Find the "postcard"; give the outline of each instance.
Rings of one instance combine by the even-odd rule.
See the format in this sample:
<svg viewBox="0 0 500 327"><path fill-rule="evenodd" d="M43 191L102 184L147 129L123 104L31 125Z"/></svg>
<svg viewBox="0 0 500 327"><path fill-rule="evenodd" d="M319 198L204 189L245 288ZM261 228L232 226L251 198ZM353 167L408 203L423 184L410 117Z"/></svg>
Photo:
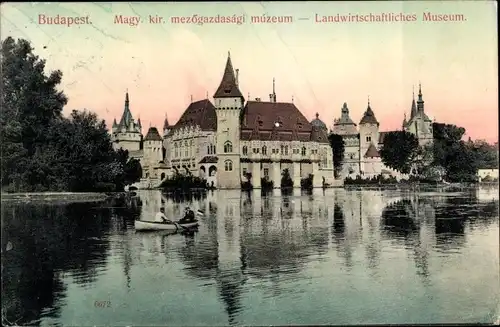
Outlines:
<svg viewBox="0 0 500 327"><path fill-rule="evenodd" d="M296 2L219 2L1 3L1 105L2 325L9 326L218 326L500 323L498 151L498 45L496 1L380 1Z"/></svg>

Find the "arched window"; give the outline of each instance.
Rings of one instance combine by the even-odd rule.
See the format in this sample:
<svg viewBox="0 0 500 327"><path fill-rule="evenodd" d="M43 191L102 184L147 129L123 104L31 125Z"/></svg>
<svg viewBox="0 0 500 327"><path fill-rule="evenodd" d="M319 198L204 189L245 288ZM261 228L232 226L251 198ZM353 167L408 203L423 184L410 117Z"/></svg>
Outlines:
<svg viewBox="0 0 500 327"><path fill-rule="evenodd" d="M232 147L232 143L230 141L226 141L224 144L224 153L232 153L233 151Z"/></svg>
<svg viewBox="0 0 500 327"><path fill-rule="evenodd" d="M302 156L306 156L306 147L302 147L302 148L301 152Z"/></svg>
<svg viewBox="0 0 500 327"><path fill-rule="evenodd" d="M283 156L284 152L284 147L285 146L281 145L281 153Z"/></svg>
<svg viewBox="0 0 500 327"><path fill-rule="evenodd" d="M174 146L175 151L174 152L174 157L178 157L179 153L178 152L178 143L175 143Z"/></svg>
<svg viewBox="0 0 500 327"><path fill-rule="evenodd" d="M232 161L230 160L226 160L225 163L225 171L232 171L233 169Z"/></svg>
<svg viewBox="0 0 500 327"><path fill-rule="evenodd" d="M209 144L207 147L207 154L211 154L211 147Z"/></svg>
<svg viewBox="0 0 500 327"><path fill-rule="evenodd" d="M262 148L262 153L263 155L267 155L267 147L264 145Z"/></svg>
<svg viewBox="0 0 500 327"><path fill-rule="evenodd" d="M285 146L285 155L288 155L288 146Z"/></svg>
<svg viewBox="0 0 500 327"><path fill-rule="evenodd" d="M248 147L247 146L243 146L242 151L243 155L247 155L248 151Z"/></svg>

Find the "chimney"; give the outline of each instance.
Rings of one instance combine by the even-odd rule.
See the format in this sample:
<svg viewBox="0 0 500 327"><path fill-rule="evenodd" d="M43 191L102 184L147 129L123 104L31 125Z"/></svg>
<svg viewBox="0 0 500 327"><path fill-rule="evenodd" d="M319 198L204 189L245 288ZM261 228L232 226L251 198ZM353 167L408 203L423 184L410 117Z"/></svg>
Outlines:
<svg viewBox="0 0 500 327"><path fill-rule="evenodd" d="M261 98L255 98L255 101L260 102L261 100Z"/></svg>
<svg viewBox="0 0 500 327"><path fill-rule="evenodd" d="M274 99L274 98L273 94L269 94L270 103L271 102L275 102Z"/></svg>
<svg viewBox="0 0 500 327"><path fill-rule="evenodd" d="M239 87L239 69L234 70L236 71L236 86Z"/></svg>

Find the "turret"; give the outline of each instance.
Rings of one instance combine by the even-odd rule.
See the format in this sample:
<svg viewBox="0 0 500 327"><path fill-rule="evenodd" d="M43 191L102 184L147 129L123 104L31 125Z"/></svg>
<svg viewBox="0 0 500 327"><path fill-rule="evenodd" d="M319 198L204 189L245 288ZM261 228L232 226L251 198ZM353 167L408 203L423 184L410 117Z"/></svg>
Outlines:
<svg viewBox="0 0 500 327"><path fill-rule="evenodd" d="M140 150L141 146L141 141L142 137L140 121L135 122L131 113L130 106L129 94L127 90L125 97L125 100L123 113L119 123L116 125L116 119L114 120L112 128L112 135L113 147L116 149L122 148L129 151L133 151Z"/></svg>
<svg viewBox="0 0 500 327"><path fill-rule="evenodd" d="M239 151L240 147L240 117L244 102L244 98L239 88L231 60L230 53L228 55L224 71L220 84L214 95L214 102L217 117L216 150L218 158L217 169L217 177L218 175L217 187L222 188L236 188L240 187L241 180Z"/></svg>

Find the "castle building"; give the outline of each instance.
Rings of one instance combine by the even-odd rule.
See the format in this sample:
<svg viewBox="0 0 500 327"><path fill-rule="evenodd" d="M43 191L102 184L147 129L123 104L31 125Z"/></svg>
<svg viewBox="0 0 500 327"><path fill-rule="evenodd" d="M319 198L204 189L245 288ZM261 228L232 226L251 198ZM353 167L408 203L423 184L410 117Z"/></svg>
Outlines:
<svg viewBox="0 0 500 327"><path fill-rule="evenodd" d="M228 56L222 78L211 102L208 98L190 103L176 124L172 125L165 119L162 138L154 127L150 128L145 138L141 142L140 121L135 124L130 111L127 92L124 112L120 124L113 123L112 135L115 148L128 149L132 157L140 158L143 169L142 187L158 186L163 179L176 173L189 174L205 178L209 185L222 189L236 189L241 187L241 183L249 178L254 188L261 188L261 178L272 181L275 188L279 188L283 172L287 169L295 187L300 187L301 180L312 174L314 187L321 187L325 183L334 184L333 154L329 144L327 127L319 118L318 113L315 120L310 123L293 103L278 102L273 79L273 91L269 96L269 101L263 101L259 98L245 101L238 84L238 70L234 71L230 55Z"/></svg>
<svg viewBox="0 0 500 327"><path fill-rule="evenodd" d="M381 174L386 175L391 175L400 178L401 174L384 165L379 152L383 145L384 137L389 131L383 132L379 131L380 125L370 104L369 100L367 107L359 123L359 130L357 124L351 119L347 103L343 104L340 118L334 120L333 128L331 132L342 136L344 141L345 150L342 171L343 178L349 176L354 179L357 175L363 178L371 178ZM420 85L419 87L418 102L413 98L411 107L410 120L406 121L406 114L402 125L402 129L415 135L416 136L420 146L425 146L433 143L432 120L425 114L424 107L424 101Z"/></svg>

